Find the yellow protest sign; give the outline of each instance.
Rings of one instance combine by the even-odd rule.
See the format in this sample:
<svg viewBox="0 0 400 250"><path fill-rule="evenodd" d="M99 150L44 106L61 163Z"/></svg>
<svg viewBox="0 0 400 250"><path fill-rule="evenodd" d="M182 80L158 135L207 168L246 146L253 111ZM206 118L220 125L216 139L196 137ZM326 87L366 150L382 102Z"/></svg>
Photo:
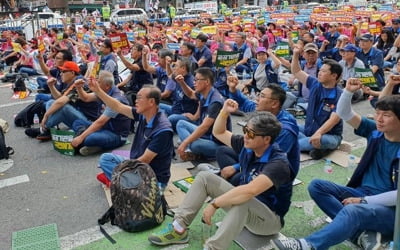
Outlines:
<svg viewBox="0 0 400 250"><path fill-rule="evenodd" d="M205 34L216 34L217 32L217 26L205 26L201 28L201 32Z"/></svg>

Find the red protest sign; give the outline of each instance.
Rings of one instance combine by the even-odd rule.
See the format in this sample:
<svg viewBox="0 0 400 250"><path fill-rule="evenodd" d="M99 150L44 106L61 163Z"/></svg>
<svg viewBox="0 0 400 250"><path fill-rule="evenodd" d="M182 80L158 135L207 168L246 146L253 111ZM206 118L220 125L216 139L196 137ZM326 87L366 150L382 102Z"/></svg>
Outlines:
<svg viewBox="0 0 400 250"><path fill-rule="evenodd" d="M129 49L129 45L126 33L119 33L115 34L110 34L109 37L111 41L112 45L112 48L115 49L119 48L124 49Z"/></svg>

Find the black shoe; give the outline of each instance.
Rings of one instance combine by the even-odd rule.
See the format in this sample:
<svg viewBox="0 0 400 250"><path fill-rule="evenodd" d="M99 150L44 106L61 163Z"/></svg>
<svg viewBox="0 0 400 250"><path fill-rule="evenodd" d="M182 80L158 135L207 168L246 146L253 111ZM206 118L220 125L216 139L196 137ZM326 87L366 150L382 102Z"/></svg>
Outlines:
<svg viewBox="0 0 400 250"><path fill-rule="evenodd" d="M328 149L314 149L312 150L311 150L309 154L313 160L317 160L321 159L326 156L334 150Z"/></svg>
<svg viewBox="0 0 400 250"><path fill-rule="evenodd" d="M25 134L30 137L32 138L36 138L40 133L40 128L28 128L25 130Z"/></svg>
<svg viewBox="0 0 400 250"><path fill-rule="evenodd" d="M50 130L48 130L44 131L45 132L39 134L39 135L35 138L42 141L46 141L51 140L51 137Z"/></svg>

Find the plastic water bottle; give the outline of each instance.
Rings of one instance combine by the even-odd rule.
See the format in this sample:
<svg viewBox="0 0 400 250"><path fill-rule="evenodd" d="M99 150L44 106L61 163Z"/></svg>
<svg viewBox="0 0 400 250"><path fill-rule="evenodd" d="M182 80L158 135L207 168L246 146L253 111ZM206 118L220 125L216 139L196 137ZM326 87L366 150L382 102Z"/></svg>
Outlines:
<svg viewBox="0 0 400 250"><path fill-rule="evenodd" d="M326 161L324 167L324 172L330 174L334 171L333 170L332 164L330 159L326 159Z"/></svg>
<svg viewBox="0 0 400 250"><path fill-rule="evenodd" d="M34 124L39 124L39 118L37 114L35 112L33 120Z"/></svg>
<svg viewBox="0 0 400 250"><path fill-rule="evenodd" d="M250 98L252 100L256 100L256 96L257 98L254 88L251 89Z"/></svg>
<svg viewBox="0 0 400 250"><path fill-rule="evenodd" d="M357 166L356 159L354 155L349 155L348 162L347 166L349 175L348 179L350 180L351 177L353 173Z"/></svg>
<svg viewBox="0 0 400 250"><path fill-rule="evenodd" d="M242 78L243 80L247 80L250 79L250 76L246 70L244 70L243 73Z"/></svg>

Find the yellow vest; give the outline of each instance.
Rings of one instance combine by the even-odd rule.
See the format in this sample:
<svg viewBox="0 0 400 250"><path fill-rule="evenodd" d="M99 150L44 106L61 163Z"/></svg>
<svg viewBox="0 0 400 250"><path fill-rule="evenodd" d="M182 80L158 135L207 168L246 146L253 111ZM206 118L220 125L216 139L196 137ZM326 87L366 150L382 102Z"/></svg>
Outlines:
<svg viewBox="0 0 400 250"><path fill-rule="evenodd" d="M103 6L102 9L102 17L107 19L110 18L110 11L111 11L109 6L107 5L105 6Z"/></svg>

